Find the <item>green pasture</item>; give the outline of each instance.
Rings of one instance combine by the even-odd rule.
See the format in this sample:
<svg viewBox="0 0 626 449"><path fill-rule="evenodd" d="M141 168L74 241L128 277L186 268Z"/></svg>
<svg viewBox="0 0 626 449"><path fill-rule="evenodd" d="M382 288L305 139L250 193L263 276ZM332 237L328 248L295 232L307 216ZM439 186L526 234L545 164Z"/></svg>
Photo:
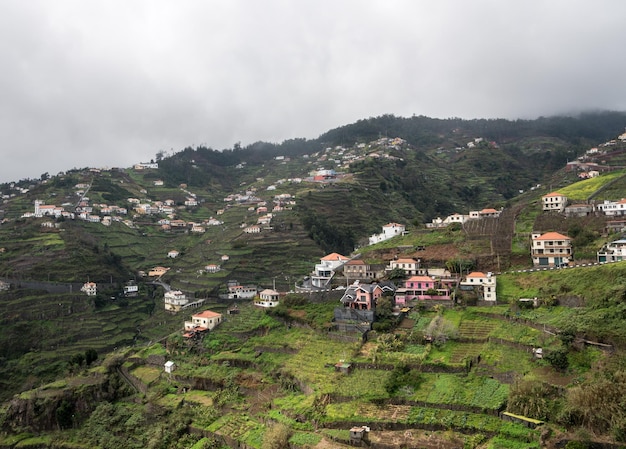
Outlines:
<svg viewBox="0 0 626 449"><path fill-rule="evenodd" d="M594 194L600 189L610 183L618 179L624 175L626 171L620 170L607 173L604 173L597 177L583 180L559 189L558 192L566 196L571 201L584 201ZM613 198L614 201L620 198Z"/></svg>

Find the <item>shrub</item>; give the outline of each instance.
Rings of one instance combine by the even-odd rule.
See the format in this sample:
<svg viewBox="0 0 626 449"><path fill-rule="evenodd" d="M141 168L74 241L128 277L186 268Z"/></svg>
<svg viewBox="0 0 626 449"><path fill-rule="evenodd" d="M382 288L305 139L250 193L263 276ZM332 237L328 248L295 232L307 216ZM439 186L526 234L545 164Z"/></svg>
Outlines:
<svg viewBox="0 0 626 449"><path fill-rule="evenodd" d="M409 367L405 365L398 365L391 373L385 382L385 389L389 395L393 395L400 390L412 390L418 388L421 381L421 377L418 371L413 370Z"/></svg>
<svg viewBox="0 0 626 449"><path fill-rule="evenodd" d="M289 447L289 439L291 436L291 431L285 424L279 423L267 429L263 437L262 449L284 449Z"/></svg>
<svg viewBox="0 0 626 449"><path fill-rule="evenodd" d="M552 351L546 354L545 358L551 365L551 366L560 371L564 371L569 367L569 362L567 357L567 353L568 353L566 349L557 349L559 350Z"/></svg>

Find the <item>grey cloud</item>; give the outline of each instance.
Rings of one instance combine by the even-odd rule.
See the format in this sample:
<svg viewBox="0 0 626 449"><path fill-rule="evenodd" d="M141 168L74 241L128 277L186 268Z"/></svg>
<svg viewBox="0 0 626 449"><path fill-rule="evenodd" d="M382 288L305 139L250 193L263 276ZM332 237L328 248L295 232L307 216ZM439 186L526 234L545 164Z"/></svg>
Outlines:
<svg viewBox="0 0 626 449"><path fill-rule="evenodd" d="M529 117L594 108L626 110L626 95L621 82L624 65L621 45L626 39L626 30L620 21L626 14L626 3L616 0L531 1L515 2L444 0L435 2L393 1L255 1L251 0L170 2L162 0L115 1L41 0L0 2L0 156L0 182L85 166L124 166L153 157L157 151L202 144L220 149L261 140L277 142L294 137L312 138L333 127L384 113L403 115L422 114L435 117Z"/></svg>

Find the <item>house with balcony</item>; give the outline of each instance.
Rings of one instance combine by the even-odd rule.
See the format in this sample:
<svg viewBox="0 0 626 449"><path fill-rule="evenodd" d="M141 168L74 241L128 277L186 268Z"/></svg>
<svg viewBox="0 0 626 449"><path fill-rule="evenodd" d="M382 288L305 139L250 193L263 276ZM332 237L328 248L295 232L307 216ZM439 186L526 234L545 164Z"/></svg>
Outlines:
<svg viewBox="0 0 626 449"><path fill-rule="evenodd" d="M422 267L420 259L406 258L399 258L390 261L388 266L384 269L387 271L391 271L395 269L401 269L405 272L407 276L411 276L420 275L426 274L426 269Z"/></svg>
<svg viewBox="0 0 626 449"><path fill-rule="evenodd" d="M406 305L415 300L451 300L451 286L434 276L419 275L415 275L406 280L403 287L397 289L395 293L395 304L401 307Z"/></svg>
<svg viewBox="0 0 626 449"><path fill-rule="evenodd" d="M361 283L357 280L347 288L340 300L344 307L359 310L375 310L377 300L384 294L384 290L380 285L375 283L371 284Z"/></svg>
<svg viewBox="0 0 626 449"><path fill-rule="evenodd" d="M351 259L343 265L343 274L347 281L352 280L357 280L364 281L383 277L385 271L383 265L371 265L360 259Z"/></svg>
<svg viewBox="0 0 626 449"><path fill-rule="evenodd" d="M541 197L542 203L542 210L549 212L562 212L564 211L568 201L567 197L557 192L551 192Z"/></svg>
<svg viewBox="0 0 626 449"><path fill-rule="evenodd" d="M260 307L269 308L278 307L280 300L280 293L273 289L265 289L259 293L258 297L254 298L254 305Z"/></svg>
<svg viewBox="0 0 626 449"><path fill-rule="evenodd" d="M223 321L222 314L208 310L192 315L192 321L185 321L184 326L185 332L183 336L189 338L194 336L194 334L201 333L212 330Z"/></svg>
<svg viewBox="0 0 626 449"><path fill-rule="evenodd" d="M181 310L185 306L189 303L189 300L184 293L178 290L173 290L165 292L164 296L165 310L172 312L177 312Z"/></svg>
<svg viewBox="0 0 626 449"><path fill-rule="evenodd" d="M542 234L534 231L531 235L531 255L534 267L559 267L567 265L573 258L571 238L556 232L549 232Z"/></svg>
<svg viewBox="0 0 626 449"><path fill-rule="evenodd" d="M320 263L315 265L315 269L311 276L311 287L318 289L329 289L331 284L331 280L335 274L335 270L336 270L350 260L349 258L337 253L331 253L321 258Z"/></svg>
<svg viewBox="0 0 626 449"><path fill-rule="evenodd" d="M464 291L474 291L477 295L479 300L483 301L496 302L497 298L496 291L496 277L490 271L486 274L482 272L471 272L459 283L460 289Z"/></svg>
<svg viewBox="0 0 626 449"><path fill-rule="evenodd" d="M626 260L626 239L622 239L614 241L605 244L597 253L597 262L615 262L619 261Z"/></svg>

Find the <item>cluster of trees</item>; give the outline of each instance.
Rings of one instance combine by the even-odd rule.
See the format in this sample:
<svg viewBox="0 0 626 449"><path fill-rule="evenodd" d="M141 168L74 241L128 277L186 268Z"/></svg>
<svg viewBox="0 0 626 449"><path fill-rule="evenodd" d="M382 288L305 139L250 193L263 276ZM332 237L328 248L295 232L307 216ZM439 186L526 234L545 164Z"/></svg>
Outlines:
<svg viewBox="0 0 626 449"><path fill-rule="evenodd" d="M344 254L350 254L354 249L356 245L356 238L353 231L346 227L331 224L324 216L317 214L312 211L304 209L299 209L301 213L301 220L310 238L316 242L325 252L338 252Z"/></svg>

